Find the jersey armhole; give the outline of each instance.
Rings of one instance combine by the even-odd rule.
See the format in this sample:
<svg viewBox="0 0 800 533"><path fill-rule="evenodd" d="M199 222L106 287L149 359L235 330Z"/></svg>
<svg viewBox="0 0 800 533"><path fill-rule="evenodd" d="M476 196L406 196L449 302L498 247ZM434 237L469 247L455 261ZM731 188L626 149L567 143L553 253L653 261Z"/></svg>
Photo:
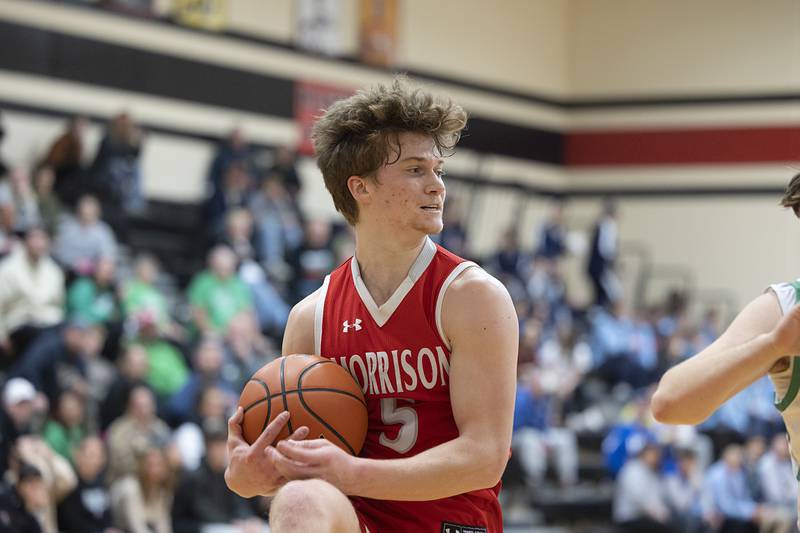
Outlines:
<svg viewBox="0 0 800 533"><path fill-rule="evenodd" d="M785 370L784 372L791 372L789 386L782 398L778 398L778 394L776 391L774 404L777 409L782 412L793 402L800 390L800 365L796 364L799 357L795 356L790 358L790 369Z"/></svg>
<svg viewBox="0 0 800 533"><path fill-rule="evenodd" d="M441 318L444 298L446 292L448 288L457 277L465 270L472 267L479 267L476 263L469 261L464 261L466 262L459 263L451 272L445 280L439 290L437 297L435 311L435 317L437 332L444 343L447 350L451 352L451 344L444 331Z"/></svg>
<svg viewBox="0 0 800 533"><path fill-rule="evenodd" d="M315 355L322 355L321 345L322 339L322 333L324 313L324 307L330 279L330 275L327 275L324 280L316 303L314 319L314 335Z"/></svg>
<svg viewBox="0 0 800 533"><path fill-rule="evenodd" d="M797 396L800 391L800 366L797 362L797 356L789 357L790 363L790 367L774 375L776 376L790 374L789 385L783 397L778 398L778 392L776 391L774 404L777 409L782 412L788 408ZM766 289L772 291L778 299L782 314L784 315L796 305L800 295L800 279L793 282L773 284Z"/></svg>

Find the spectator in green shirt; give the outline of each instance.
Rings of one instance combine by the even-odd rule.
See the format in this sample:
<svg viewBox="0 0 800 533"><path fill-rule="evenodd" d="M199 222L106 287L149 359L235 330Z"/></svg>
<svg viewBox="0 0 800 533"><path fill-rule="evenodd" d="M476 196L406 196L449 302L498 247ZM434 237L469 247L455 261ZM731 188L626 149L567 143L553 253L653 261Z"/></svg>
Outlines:
<svg viewBox="0 0 800 533"><path fill-rule="evenodd" d="M170 319L166 299L154 285L159 273L159 269L156 259L150 255L143 254L137 257L134 264L134 278L127 283L123 292L123 305L126 316L132 316L142 311L148 311L154 318L159 326L166 326Z"/></svg>
<svg viewBox="0 0 800 533"><path fill-rule="evenodd" d="M46 423L43 430L43 438L52 450L73 463L73 451L87 435L85 404L81 395L73 390L67 389L62 391L58 397L54 414Z"/></svg>
<svg viewBox="0 0 800 533"><path fill-rule="evenodd" d="M121 305L118 296L116 281L116 264L114 258L101 258L96 262L92 276L81 277L72 283L67 292L67 315L74 319L93 324L102 324L108 332L103 350L103 355L110 360L115 360L117 356L122 329Z"/></svg>
<svg viewBox="0 0 800 533"><path fill-rule="evenodd" d="M189 370L185 358L176 346L160 335L154 320L145 310L134 316L135 330L134 342L142 347L147 354L148 368L145 380L158 396L159 401L167 401L177 392L183 388L189 377Z"/></svg>
<svg viewBox="0 0 800 533"><path fill-rule="evenodd" d="M189 299L195 324L201 334L224 334L231 320L240 313L253 313L251 296L247 286L236 276L236 257L231 249L224 245L218 245L213 248L209 254L208 263L209 268L195 276L189 287L188 292Z"/></svg>
<svg viewBox="0 0 800 533"><path fill-rule="evenodd" d="M101 323L106 325L119 319L120 309L115 290L116 265L113 259L103 258L96 263L96 267L92 276L81 277L72 283L67 294L67 315L92 323Z"/></svg>

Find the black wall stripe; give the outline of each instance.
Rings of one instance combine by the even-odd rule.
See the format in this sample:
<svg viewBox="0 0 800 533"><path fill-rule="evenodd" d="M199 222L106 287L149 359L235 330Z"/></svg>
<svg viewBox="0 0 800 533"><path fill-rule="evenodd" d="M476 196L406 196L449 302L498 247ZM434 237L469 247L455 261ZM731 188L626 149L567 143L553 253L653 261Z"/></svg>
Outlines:
<svg viewBox="0 0 800 533"><path fill-rule="evenodd" d="M293 118L293 81L175 57L0 21L0 68L106 87L218 106L255 113L285 118Z"/></svg>
<svg viewBox="0 0 800 533"><path fill-rule="evenodd" d="M460 142L459 146L484 152L559 165L564 162L564 135L557 132L506 124L496 121L479 117L471 117Z"/></svg>

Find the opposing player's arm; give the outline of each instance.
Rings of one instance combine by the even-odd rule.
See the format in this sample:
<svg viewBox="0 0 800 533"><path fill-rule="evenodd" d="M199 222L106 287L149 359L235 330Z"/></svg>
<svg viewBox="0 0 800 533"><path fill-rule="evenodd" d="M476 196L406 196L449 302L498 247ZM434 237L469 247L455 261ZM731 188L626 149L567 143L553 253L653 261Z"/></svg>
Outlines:
<svg viewBox="0 0 800 533"><path fill-rule="evenodd" d="M721 404L766 373L784 356L800 353L800 307L796 307L782 318L778 298L771 290L756 298L745 307L722 335L704 350L669 370L662 378L652 400L652 410L656 419L664 423L679 424L697 424L709 417Z"/></svg>
<svg viewBox="0 0 800 533"><path fill-rule="evenodd" d="M274 465L275 456L279 454L271 444L289 419L288 413L281 414L270 424L253 444L249 446L244 440L242 427L243 413L240 407L229 421L228 448L229 464L225 473L225 479L229 488L241 496L248 498L258 495L268 496L274 494L287 480L276 469ZM314 353L314 311L319 290L294 306L290 314L285 331L282 354L303 353ZM300 440L307 436L308 428L300 426L290 438Z"/></svg>
<svg viewBox="0 0 800 533"><path fill-rule="evenodd" d="M454 418L459 430L457 438L408 458L388 460L376 460L350 457L334 446L321 440L292 443L278 443L278 449L287 459L275 463L288 478L319 477L330 482L347 494L380 499L403 500L432 500L494 486L500 478L507 462L511 438L518 344L518 322L512 302L506 290L498 281L479 269L467 269L447 290L443 305L443 328L452 345L450 365L450 395Z"/></svg>

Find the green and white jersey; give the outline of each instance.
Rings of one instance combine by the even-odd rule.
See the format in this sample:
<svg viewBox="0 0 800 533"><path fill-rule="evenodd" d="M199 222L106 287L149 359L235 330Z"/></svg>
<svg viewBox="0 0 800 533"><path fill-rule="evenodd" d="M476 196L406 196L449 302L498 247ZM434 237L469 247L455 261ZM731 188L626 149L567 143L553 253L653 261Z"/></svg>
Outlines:
<svg viewBox="0 0 800 533"><path fill-rule="evenodd" d="M798 467L800 455L800 401L797 397L800 390L800 354L790 357L790 365L784 370L769 374L776 391L775 406L780 411L786 427L790 445L791 455L796 477L800 478L798 474ZM777 296L781 307L782 313L785 314L800 302L800 279L793 281L794 282L774 284L769 287ZM800 511L800 501L797 507Z"/></svg>

